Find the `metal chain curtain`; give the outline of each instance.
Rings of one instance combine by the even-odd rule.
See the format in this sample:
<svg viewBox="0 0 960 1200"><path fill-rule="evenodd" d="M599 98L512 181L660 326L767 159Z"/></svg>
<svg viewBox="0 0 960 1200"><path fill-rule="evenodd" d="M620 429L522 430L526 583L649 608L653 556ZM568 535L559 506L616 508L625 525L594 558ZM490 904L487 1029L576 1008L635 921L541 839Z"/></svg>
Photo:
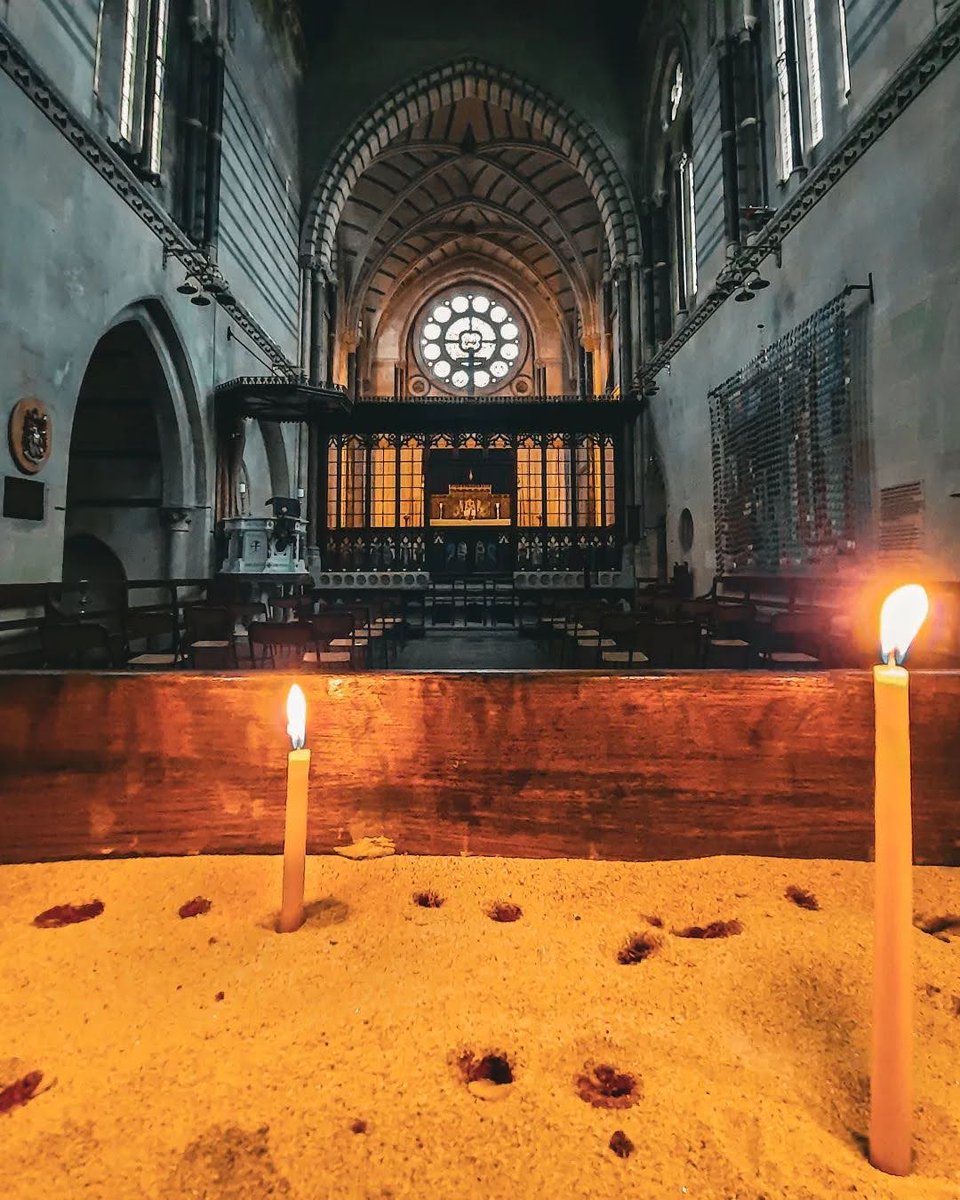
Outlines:
<svg viewBox="0 0 960 1200"><path fill-rule="evenodd" d="M849 335L845 300L842 294L791 331L710 394L714 498L718 568L720 572L780 571L811 566L854 550L856 522L849 367Z"/></svg>

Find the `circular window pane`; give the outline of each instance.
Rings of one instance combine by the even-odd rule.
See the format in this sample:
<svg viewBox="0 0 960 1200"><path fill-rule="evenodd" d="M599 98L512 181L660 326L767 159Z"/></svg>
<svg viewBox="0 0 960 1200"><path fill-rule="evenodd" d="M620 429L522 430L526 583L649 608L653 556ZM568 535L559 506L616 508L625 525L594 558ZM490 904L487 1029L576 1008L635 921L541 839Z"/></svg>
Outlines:
<svg viewBox="0 0 960 1200"><path fill-rule="evenodd" d="M436 378L446 380L453 390L472 392L500 386L515 374L525 353L521 348L522 329L518 320L504 303L486 294L465 288L436 299L421 320L418 339L415 345L423 367Z"/></svg>

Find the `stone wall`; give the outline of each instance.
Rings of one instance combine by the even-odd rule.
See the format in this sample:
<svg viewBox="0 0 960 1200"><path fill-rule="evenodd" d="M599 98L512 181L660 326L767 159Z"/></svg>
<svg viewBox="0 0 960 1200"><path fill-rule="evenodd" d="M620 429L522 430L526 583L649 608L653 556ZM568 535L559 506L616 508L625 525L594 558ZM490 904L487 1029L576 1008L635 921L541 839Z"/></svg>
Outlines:
<svg viewBox="0 0 960 1200"><path fill-rule="evenodd" d="M233 292L263 335L263 345L255 344L240 322L217 304L199 308L176 290L186 271L174 257L165 263L157 218L138 215L134 203L145 212L164 198L165 188L136 183L119 168L117 174L128 199L89 162L93 142L76 133L78 119L94 140L105 122L94 96L98 5L95 0L8 0L0 6L0 31L31 66L17 78L0 69L0 176L7 182L0 217L0 358L5 368L0 387L0 412L5 425L16 400L34 395L46 402L52 417L52 455L36 477L46 488L43 522L0 518L0 580L15 583L61 578L69 452L75 408L86 368L103 334L126 318L141 323L160 363L167 390L160 421L165 470L159 507L101 507L88 518L86 531L102 539L121 560L129 577L163 573L171 563L176 571L204 575L211 569L215 460L212 388L235 376L266 374L264 346L276 343L276 355L297 361L299 276L296 260L295 70L287 51L256 30L249 0L234 0L239 37L227 43L220 265ZM296 487L296 426L280 433L287 460L279 474ZM0 476L17 476L5 435L0 443ZM273 480L257 478L253 499L260 512ZM242 92L256 107L256 122L239 114L237 96ZM185 533L170 535L181 509L191 516ZM61 100L69 117L59 127L55 118ZM31 96L48 97L42 108Z"/></svg>
<svg viewBox="0 0 960 1200"><path fill-rule="evenodd" d="M782 270L768 257L761 272L772 285L747 304L726 301L660 369L651 401L652 443L666 478L668 564L687 559L694 570L697 592L708 589L716 565L708 393L847 287L874 278L876 303L857 314L866 332L866 418L874 465L866 486L873 498L873 531L875 536L879 489L920 481L924 498L924 552L917 566L936 577L955 580L960 572L957 493L960 489L960 417L953 399L960 387L960 228L955 209L960 187L960 159L956 115L960 110L960 60L957 56L894 119L883 121L883 131L784 238ZM847 0L852 91L847 100L842 95L836 3L821 3L819 10L825 137L807 156L808 175L826 160L940 19L956 18L956 7L909 0ZM726 261L719 148L716 48L707 43L705 22L691 28L695 77L694 117L700 275L698 305L706 302ZM768 6L760 4L769 206L779 210L804 187L803 175L780 184L775 167L776 96ZM680 550L679 517L685 507L693 514L695 534L691 552ZM850 567L857 573L875 569L869 538ZM864 293L854 293L850 305L865 303Z"/></svg>

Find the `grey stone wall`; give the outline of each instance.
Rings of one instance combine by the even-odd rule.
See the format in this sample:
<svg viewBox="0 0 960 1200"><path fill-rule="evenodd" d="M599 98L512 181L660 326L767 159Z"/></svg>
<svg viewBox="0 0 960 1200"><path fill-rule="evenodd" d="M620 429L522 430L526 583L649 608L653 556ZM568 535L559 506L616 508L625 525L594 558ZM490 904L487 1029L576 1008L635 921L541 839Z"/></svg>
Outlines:
<svg viewBox="0 0 960 1200"><path fill-rule="evenodd" d="M0 334L0 414L5 425L14 402L26 395L44 399L52 413L53 455L37 477L46 487L46 510L42 523L0 518L0 581L27 582L61 578L69 449L76 402L88 362L102 335L124 315L143 322L161 361L170 392L161 434L166 466L160 508L101 508L87 517L87 531L98 536L121 558L129 577L163 573L170 561L171 537L163 509L185 509L192 513L188 533L176 536L175 569L202 575L211 569L215 463L212 388L231 377L268 373L257 357L227 331L239 332L236 322L216 304L200 309L176 291L186 272L174 258L165 264L159 238L6 71L0 71L0 177L7 183L0 211ZM286 47L277 47L255 23L248 0L235 0L239 36L228 47L220 266L238 299L292 362L298 355L298 287L296 216L295 74ZM93 95L97 0L5 0L0 17L73 110L97 129L97 105ZM274 473L296 487L296 426L273 438L287 458ZM259 513L272 488L255 465L251 501ZM5 435L0 442L0 476L17 475ZM255 121L241 110L241 95L256 111ZM256 465L256 436L249 438Z"/></svg>
<svg viewBox="0 0 960 1200"><path fill-rule="evenodd" d="M920 481L924 490L926 568L941 579L960 576L960 507L951 494L960 490L960 418L954 399L960 389L960 225L955 214L960 189L960 59L953 59L784 240L782 271L769 259L762 270L772 286L747 305L727 301L660 372L651 406L656 442L666 475L668 560L690 559L698 591L708 587L715 563L708 392L847 286L874 276L877 303L867 313L867 417L872 440L874 515L879 488ZM827 20L821 24L827 137L810 160L815 167L932 28L933 6L917 1L849 0L852 93L847 106L837 103L837 82L828 65L834 32ZM694 515L695 539L691 555L680 552L677 521L684 506ZM717 252L707 249L700 297L710 289L723 262L722 242ZM802 179L783 185L771 182L771 204L778 207L802 185ZM767 130L773 136L773 98L768 89ZM711 197L697 193L701 211L710 211ZM699 227L700 238L713 240L706 220ZM857 569L872 569L873 562L861 558Z"/></svg>

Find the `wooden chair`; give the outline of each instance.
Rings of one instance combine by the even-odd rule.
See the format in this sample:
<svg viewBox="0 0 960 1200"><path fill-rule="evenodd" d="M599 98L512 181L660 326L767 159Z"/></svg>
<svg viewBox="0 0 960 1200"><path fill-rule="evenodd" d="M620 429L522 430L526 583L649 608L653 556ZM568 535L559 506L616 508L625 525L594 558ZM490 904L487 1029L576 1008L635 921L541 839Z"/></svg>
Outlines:
<svg viewBox="0 0 960 1200"><path fill-rule="evenodd" d="M708 631L704 655L704 666L710 668L745 669L752 664L755 653L756 627L756 610L753 604L718 604L715 607Z"/></svg>
<svg viewBox="0 0 960 1200"><path fill-rule="evenodd" d="M328 611L305 618L304 623L313 630L316 646L314 660L319 667L347 663L353 670L366 665L369 640L363 635L356 635L354 615L348 611Z"/></svg>
<svg viewBox="0 0 960 1200"><path fill-rule="evenodd" d="M230 603L227 607L233 624L233 637L235 646L238 651L241 646L246 645L246 660L251 661L251 654L249 642L249 626L254 621L267 621L267 607L263 602L247 601Z"/></svg>
<svg viewBox="0 0 960 1200"><path fill-rule="evenodd" d="M269 602L272 617L275 623L296 621L313 612L313 601L312 596L306 595L272 597Z"/></svg>
<svg viewBox="0 0 960 1200"><path fill-rule="evenodd" d="M234 622L229 607L201 604L192 604L184 608L187 652L192 666L196 669L230 669L238 666L234 636Z"/></svg>
<svg viewBox="0 0 960 1200"><path fill-rule="evenodd" d="M600 649L615 649L615 643L603 628L605 620L613 611L607 605L591 606L585 605L576 609L573 621L568 623L560 649L560 662L562 667L568 661L573 667L598 665Z"/></svg>
<svg viewBox="0 0 960 1200"><path fill-rule="evenodd" d="M249 629L251 661L254 667L287 670L301 670L305 664L307 653L312 652L316 661L316 638L313 630L309 625L289 622L253 622Z"/></svg>
<svg viewBox="0 0 960 1200"><path fill-rule="evenodd" d="M614 641L614 647L598 647L599 666L620 669L646 668L649 664L648 649L658 627L654 621L627 614L611 614L604 622L604 635Z"/></svg>
<svg viewBox="0 0 960 1200"><path fill-rule="evenodd" d="M40 627L41 652L42 666L46 668L72 669L110 668L118 665L117 648L104 627L96 624L45 622Z"/></svg>
<svg viewBox="0 0 960 1200"><path fill-rule="evenodd" d="M811 612L781 612L773 615L762 635L762 644L760 650L760 660L763 665L775 669L806 670L822 668L819 646L823 632L824 618L822 614Z"/></svg>
<svg viewBox="0 0 960 1200"><path fill-rule="evenodd" d="M127 610L124 615L123 626L124 653L127 667L138 669L168 669L178 665L182 660L179 633L172 609L165 611L149 611ZM137 642L145 642L145 648L138 653L133 652L132 645Z"/></svg>

